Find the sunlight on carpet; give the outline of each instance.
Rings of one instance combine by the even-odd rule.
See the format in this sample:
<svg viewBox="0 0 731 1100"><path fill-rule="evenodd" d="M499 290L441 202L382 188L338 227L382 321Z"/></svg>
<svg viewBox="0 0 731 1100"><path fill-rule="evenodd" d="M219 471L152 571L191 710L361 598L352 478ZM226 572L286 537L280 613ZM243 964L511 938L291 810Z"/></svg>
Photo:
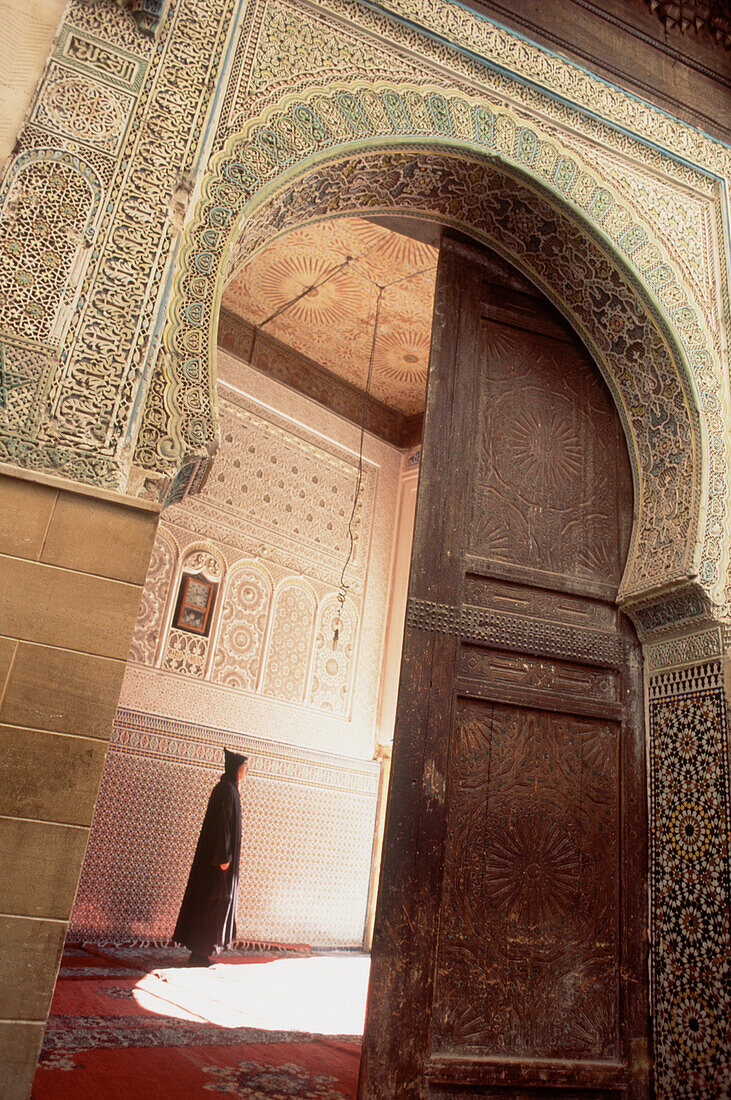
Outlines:
<svg viewBox="0 0 731 1100"><path fill-rule="evenodd" d="M193 1017L227 1028L249 1027L264 1031L281 1031L328 1035L362 1036L364 1021L370 959L366 956L337 955L275 960L261 966L241 966L220 962L207 969L178 967L158 969L140 979L134 989L134 1000L146 1012L188 1019Z"/></svg>
<svg viewBox="0 0 731 1100"><path fill-rule="evenodd" d="M210 969L187 968L185 950L167 945L85 945L66 945L32 1091L33 1100L207 1100L214 1094L248 1100L281 1100L285 1097L307 1097L313 1100L355 1100L356 1095L369 966L367 956L339 955L288 956L271 952L238 950L223 953Z"/></svg>

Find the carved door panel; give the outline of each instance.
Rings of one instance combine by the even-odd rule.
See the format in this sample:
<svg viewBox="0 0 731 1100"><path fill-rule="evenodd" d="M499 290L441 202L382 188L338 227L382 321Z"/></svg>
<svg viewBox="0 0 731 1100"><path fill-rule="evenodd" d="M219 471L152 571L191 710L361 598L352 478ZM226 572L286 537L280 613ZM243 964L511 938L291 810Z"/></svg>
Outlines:
<svg viewBox="0 0 731 1100"><path fill-rule="evenodd" d="M639 648L633 631L614 603L628 547L632 516L631 473L619 417L598 371L563 320L497 260L460 241L445 239L440 256L409 603L359 1095L370 1100L463 1097L648 1097L646 954L646 829Z"/></svg>

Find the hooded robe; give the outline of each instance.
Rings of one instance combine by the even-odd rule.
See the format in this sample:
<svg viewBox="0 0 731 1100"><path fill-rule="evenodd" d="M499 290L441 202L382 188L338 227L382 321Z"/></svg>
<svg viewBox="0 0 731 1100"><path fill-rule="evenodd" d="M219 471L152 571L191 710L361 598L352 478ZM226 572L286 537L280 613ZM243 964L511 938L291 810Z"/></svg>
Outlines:
<svg viewBox="0 0 731 1100"><path fill-rule="evenodd" d="M236 937L236 920L241 833L241 814L238 784L238 770L247 757L225 750L225 770L210 796L173 937L174 941L187 947L196 955L209 957L216 947L227 947ZM226 863L230 864L225 872L220 865Z"/></svg>

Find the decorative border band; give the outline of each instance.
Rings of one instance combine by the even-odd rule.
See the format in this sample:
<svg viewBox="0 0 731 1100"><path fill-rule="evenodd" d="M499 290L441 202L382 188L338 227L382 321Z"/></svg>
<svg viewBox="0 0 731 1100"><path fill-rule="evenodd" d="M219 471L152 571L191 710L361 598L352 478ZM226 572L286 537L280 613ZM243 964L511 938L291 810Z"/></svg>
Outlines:
<svg viewBox="0 0 731 1100"><path fill-rule="evenodd" d="M502 648L538 654L573 658L601 665L620 667L624 661L626 650L623 640L613 635L489 610L466 604L460 607L411 597L408 602L406 621L408 628L457 635L466 641L479 642Z"/></svg>
<svg viewBox="0 0 731 1100"><path fill-rule="evenodd" d="M251 773L254 777L323 788L347 790L350 794L376 798L381 766L376 762L359 760L270 741L258 737L141 712L119 708L116 715L110 745L110 751L197 767L212 771L221 771L223 745L242 751L251 757Z"/></svg>

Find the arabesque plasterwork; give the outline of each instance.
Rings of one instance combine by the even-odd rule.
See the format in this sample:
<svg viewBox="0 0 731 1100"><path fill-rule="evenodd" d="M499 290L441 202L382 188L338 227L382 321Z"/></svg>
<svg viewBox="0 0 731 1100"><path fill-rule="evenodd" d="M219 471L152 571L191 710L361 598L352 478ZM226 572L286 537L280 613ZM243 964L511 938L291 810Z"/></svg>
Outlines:
<svg viewBox="0 0 731 1100"><path fill-rule="evenodd" d="M195 368L186 349L183 387L179 354L159 351L177 237L191 193L209 193L215 174L247 144L251 180L228 194L225 230L191 219L188 241L199 232L218 235L213 269L201 277L219 279L234 223L246 201L309 157L329 155L346 142L358 149L379 138L391 145L418 141L487 155L529 179L542 182L626 263L664 319L677 356L690 360L685 390L698 421L694 456L695 548L686 556L685 576L698 572L713 606L722 600L727 498L724 379L721 371L720 302L712 284L726 286L719 235L722 179L728 174L729 154L723 145L456 4L407 0L376 4L335 0L251 0L247 3L169 5L154 41L110 1L73 0L19 146L25 156L40 145L63 152L95 172L103 187L92 247L61 269L65 310L57 316L55 336L36 353L37 368L7 372L17 410L20 394L34 412L19 434L18 412L0 435L1 457L119 488L126 482L147 388L153 398L141 429L140 471L128 481L132 491L154 492L155 471L167 479L186 454L214 450L217 429L209 379L218 286L205 306L209 347ZM191 341L201 299L175 302ZM333 74L358 95L357 111L343 112ZM310 121L287 119L296 101L311 111ZM384 74L377 92L394 94L390 107L367 86ZM218 81L220 99L208 124L207 105ZM203 148L218 152L205 177ZM279 136L266 150L267 128ZM12 228L12 203L4 211Z"/></svg>
<svg viewBox="0 0 731 1100"><path fill-rule="evenodd" d="M682 339L673 351L682 375L686 371L685 396L689 417L699 417L694 382L687 374L683 344L698 368L707 366L705 412L706 425L716 409L721 454L711 449L713 488L720 498L713 505L720 522L708 524L705 561L700 562L701 574L709 587L718 582L723 509L725 505L723 391L719 386L698 314L691 309L677 274L662 249L595 175L553 142L542 142L535 133L519 126L512 114L490 111L482 103L409 89L331 89L328 96L313 91L309 104L299 101L291 106L291 115L279 108L241 137L231 139L225 151L216 158L184 247L171 348L178 363L185 356L178 386L169 393L168 407L178 404L182 445L190 450L210 439L216 428L206 422L198 399L195 417L184 410L185 369L200 376L205 359L215 350L215 308L225 249L234 236L239 236L239 249L257 250L266 238L253 242L247 228L255 209L274 193L266 184L305 157L307 150L343 149L342 155L368 145L368 136L392 137L380 147L405 144L417 129L466 158L468 148L505 149L499 159L511 167L529 168L538 179L549 183L551 196L566 194L574 210L594 222L593 235L633 265L640 288L649 282L652 291L644 290L646 302L658 297L665 308L659 315L659 324L672 316L675 331L666 323L666 354L678 333ZM694 450L695 476L703 477L703 428L696 432ZM480 220L476 195L460 222L470 228ZM331 197L329 207L313 210L311 216L342 211L342 204ZM382 207L408 209L408 202L389 200L381 196ZM449 221L448 194L442 189L440 214ZM230 229L245 206L248 217L240 231ZM692 574L694 566L687 557L676 578ZM361 209L374 209L378 202L361 195ZM654 448L649 426L642 446ZM650 465L669 471L666 458ZM259 191L265 192L257 203L247 201ZM278 186L294 181L291 173ZM261 234L272 235L270 224Z"/></svg>
<svg viewBox="0 0 731 1100"><path fill-rule="evenodd" d="M379 0L378 7L405 17L424 30L440 36L454 46L471 51L476 57L497 65L524 81L534 83L550 94L562 97L571 104L595 113L601 118L634 134L656 141L661 148L686 159L689 163L727 177L731 169L731 155L723 144L616 87L594 77L581 67L559 57L460 5L445 3L440 0ZM343 16L349 11L348 0L319 0L319 4Z"/></svg>
<svg viewBox="0 0 731 1100"><path fill-rule="evenodd" d="M155 354L181 216L179 206L187 194L235 7L235 1L187 0L168 6L164 24L156 41L141 32L131 15L112 4L75 0L70 5L5 179L0 267L11 268L0 289L6 301L0 339L12 361L17 339L36 338L44 368L22 374L12 367L2 389L23 387L28 413L3 423L6 402L0 399L0 459L112 488L124 488L129 460L129 434L135 403L143 398L148 382L148 355Z"/></svg>

